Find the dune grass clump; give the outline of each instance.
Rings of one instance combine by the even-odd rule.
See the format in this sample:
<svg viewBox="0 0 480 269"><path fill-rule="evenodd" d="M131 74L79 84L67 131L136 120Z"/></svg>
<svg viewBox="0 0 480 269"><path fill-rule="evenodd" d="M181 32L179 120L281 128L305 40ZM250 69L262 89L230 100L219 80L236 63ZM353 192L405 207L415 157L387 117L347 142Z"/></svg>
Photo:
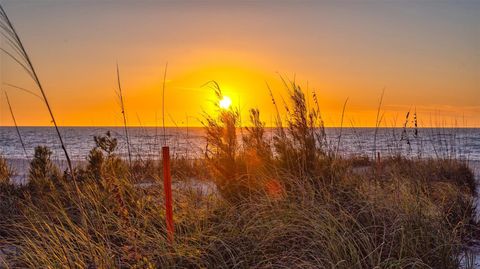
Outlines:
<svg viewBox="0 0 480 269"><path fill-rule="evenodd" d="M317 238L323 248L316 249L299 243L301 249L313 256L312 260L294 252L295 263L275 263L285 255L289 261L293 243L265 245L263 241L255 241L262 233L257 233L254 227L240 228L242 235L247 231L254 231L251 238L236 237L231 244L223 242L215 252L229 253L231 259L221 267L246 267L255 266L290 267L298 265L308 267L329 267L334 265L342 268L409 267L458 268L459 264L458 255L464 250L461 246L476 234L477 227L474 202L477 185L471 171L464 162L457 160L429 159L410 159L399 156L374 161L364 156L343 157L333 154L323 134L323 126L318 107L309 111L305 97L299 86L292 82L289 89L291 105L285 105L287 128L279 128L274 135L273 148L264 145L269 145L263 136L263 125L259 122L258 111L253 110L251 115L253 127L249 127L236 154L232 154L231 163L235 164L237 175L231 174L221 182L220 189L236 190L234 197L231 192L220 192L223 198L232 203L236 216L242 216L241 211L250 208L251 204L262 205L266 194L269 205L285 200L287 205L302 204L293 212L300 212L299 219L304 215L315 217L323 215L312 208L324 207L334 218L333 222L341 226L353 221L356 226L349 226L351 234L343 241L338 238L329 238L324 242ZM233 131L229 141L221 138L230 131L220 117L217 121L208 121L207 132L207 141L228 141L230 145L238 145ZM261 167L267 168L255 177L255 184L244 184L245 174L252 178L251 162L256 159L249 154L249 149L255 153L264 152ZM263 260L266 246L274 246L286 251L276 252L268 264L248 263L252 257ZM334 242L335 250L349 255L323 257L321 253L330 240ZM283 231L294 220L282 223L284 215L277 212L273 218ZM302 242L312 237L297 231L298 241ZM319 223L318 229L332 229L332 224ZM258 245L262 246L259 255L249 253ZM249 213L270 214L255 208ZM212 160L222 163L223 159L214 159L220 155L213 155ZM299 224L296 229L300 230L309 225ZM355 248L343 249L345 244L351 244ZM269 229L274 229L267 223L260 223ZM231 220L238 225L242 223L238 220ZM250 215L248 221L256 222ZM209 132L209 128L213 128L214 132Z"/></svg>
<svg viewBox="0 0 480 269"><path fill-rule="evenodd" d="M313 109L309 111L304 93L298 84L293 81L288 89L291 103L291 108L287 112L287 140L281 142L288 145L286 147L278 145L281 137L276 137L276 148L279 154L279 159L288 167L290 172L296 173L300 176L308 175L311 176L315 168L315 163L318 159L320 154L324 154L323 148L318 147L322 144L316 142L316 125L318 114ZM289 150L286 151L280 151L285 148Z"/></svg>
<svg viewBox="0 0 480 269"><path fill-rule="evenodd" d="M239 158L244 165L244 175L249 183L251 189L256 189L261 188L261 181L271 168L271 164L274 158L271 146L269 142L266 138L265 123L260 120L260 111L257 109L250 109L250 126L245 127L245 131L241 139L242 146Z"/></svg>
<svg viewBox="0 0 480 269"><path fill-rule="evenodd" d="M218 115L214 116L205 113L205 120L204 124L205 128L206 143L205 158L208 162L214 180L220 192L226 199L235 200L244 194L242 189L245 189L245 185L241 183L238 158L239 145L237 135L237 129L239 126L239 112L233 108L227 109L220 108L217 104ZM223 95L219 86L216 82L212 82L215 93L218 100L223 100Z"/></svg>

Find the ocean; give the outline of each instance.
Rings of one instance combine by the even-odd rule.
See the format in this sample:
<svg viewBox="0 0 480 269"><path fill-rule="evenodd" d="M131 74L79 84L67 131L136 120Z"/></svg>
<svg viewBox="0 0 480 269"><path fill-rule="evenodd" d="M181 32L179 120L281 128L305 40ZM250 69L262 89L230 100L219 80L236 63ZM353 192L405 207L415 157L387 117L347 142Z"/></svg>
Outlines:
<svg viewBox="0 0 480 269"><path fill-rule="evenodd" d="M370 156L375 152L380 152L382 156L400 153L408 157L434 157L463 159L476 162L480 161L480 128L421 128L417 130L398 128L350 128L326 128L327 141L330 149L334 150L343 155L360 154ZM164 143L170 146L171 152L174 157L194 158L202 155L206 145L204 128L166 128L164 137L162 128L148 127L128 127L132 154L136 158L159 158L161 147ZM0 152L6 159L25 160L31 158L35 147L39 145L48 146L53 152L53 159L63 161L64 157L54 127L20 127L19 130L26 147L27 153L26 156L14 127L0 127ZM117 154L123 157L127 157L127 149L123 127L61 127L60 130L71 158L76 161L85 161L89 151L95 146L94 136L102 135L109 131L118 141ZM266 128L266 139L270 140L276 129ZM246 130L238 130L238 135L246 134Z"/></svg>

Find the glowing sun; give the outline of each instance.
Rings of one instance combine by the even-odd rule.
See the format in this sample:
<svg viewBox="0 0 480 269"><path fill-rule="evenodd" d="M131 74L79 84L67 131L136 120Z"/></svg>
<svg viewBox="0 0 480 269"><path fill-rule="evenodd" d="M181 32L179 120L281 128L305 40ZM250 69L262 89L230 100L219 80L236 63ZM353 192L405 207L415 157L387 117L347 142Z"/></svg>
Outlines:
<svg viewBox="0 0 480 269"><path fill-rule="evenodd" d="M228 96L223 96L223 99L219 101L219 104L220 108L227 109L231 106L232 101L231 100Z"/></svg>

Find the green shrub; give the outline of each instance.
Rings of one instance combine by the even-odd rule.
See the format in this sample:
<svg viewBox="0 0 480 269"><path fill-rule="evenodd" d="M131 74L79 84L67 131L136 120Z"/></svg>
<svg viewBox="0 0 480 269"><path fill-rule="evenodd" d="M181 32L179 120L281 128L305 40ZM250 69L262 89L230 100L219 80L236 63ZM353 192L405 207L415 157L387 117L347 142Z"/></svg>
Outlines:
<svg viewBox="0 0 480 269"><path fill-rule="evenodd" d="M52 189L55 184L57 184L61 177L60 172L57 166L53 163L51 159L52 151L48 147L44 146L37 146L34 150L34 156L30 163L29 173L28 177L29 181L28 185L34 188L40 190Z"/></svg>
<svg viewBox="0 0 480 269"><path fill-rule="evenodd" d="M87 160L87 165L85 171L80 172L80 177L94 179L95 181L99 181L107 179L110 180L113 178L127 178L129 174L129 166L115 154L118 143L117 139L113 137L108 130L105 135L99 136L94 136L95 146L89 153Z"/></svg>
<svg viewBox="0 0 480 269"><path fill-rule="evenodd" d="M0 156L0 185L8 185L11 183L10 181L11 175L12 177L13 172L9 165L8 164L6 159L2 156Z"/></svg>

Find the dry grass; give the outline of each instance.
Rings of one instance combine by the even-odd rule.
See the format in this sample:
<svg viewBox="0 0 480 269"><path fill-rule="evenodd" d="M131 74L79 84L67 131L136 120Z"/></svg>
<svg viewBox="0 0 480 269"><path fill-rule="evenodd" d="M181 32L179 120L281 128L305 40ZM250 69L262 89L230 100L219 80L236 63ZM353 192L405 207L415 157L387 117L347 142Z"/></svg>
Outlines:
<svg viewBox="0 0 480 269"><path fill-rule="evenodd" d="M461 181L466 179L463 173L443 174L438 177L423 177L425 168L443 165L443 161L385 161L380 182L374 172L356 174L348 160L338 159L325 166L335 170L336 180L334 185L324 181L320 189L318 182L324 175L301 179L294 176L283 175L281 186L288 183L291 188L283 190L281 196L271 195L266 187L235 203L227 202L220 197L200 194L194 189L178 189L174 191L176 232L175 243L171 246L166 239L161 186L155 186L145 189L136 187L129 178L106 175L99 181L83 181L80 185L80 193L70 181L62 180L53 188L31 190L27 188L9 191L10 211L1 210L4 217L0 222L2 241L18 248L18 255L8 258L9 266L42 267L88 267L92 268L141 267L248 268L252 267L269 268L315 267L364 268L385 267L405 268L459 268L459 256L474 229L473 194ZM451 162L450 166L462 171L462 164ZM272 172L267 178L275 177Z"/></svg>

